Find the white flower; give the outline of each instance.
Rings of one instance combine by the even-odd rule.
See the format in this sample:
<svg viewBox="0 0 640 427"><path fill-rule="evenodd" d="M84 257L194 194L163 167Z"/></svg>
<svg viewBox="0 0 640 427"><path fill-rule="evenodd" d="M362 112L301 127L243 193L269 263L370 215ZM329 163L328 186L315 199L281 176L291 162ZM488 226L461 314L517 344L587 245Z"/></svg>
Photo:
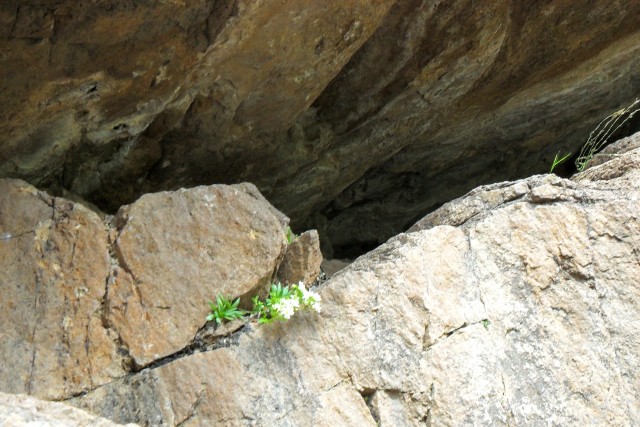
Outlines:
<svg viewBox="0 0 640 427"><path fill-rule="evenodd" d="M278 312L284 318L288 320L295 312L299 306L299 302L297 298L293 297L284 298L272 305L272 308Z"/></svg>

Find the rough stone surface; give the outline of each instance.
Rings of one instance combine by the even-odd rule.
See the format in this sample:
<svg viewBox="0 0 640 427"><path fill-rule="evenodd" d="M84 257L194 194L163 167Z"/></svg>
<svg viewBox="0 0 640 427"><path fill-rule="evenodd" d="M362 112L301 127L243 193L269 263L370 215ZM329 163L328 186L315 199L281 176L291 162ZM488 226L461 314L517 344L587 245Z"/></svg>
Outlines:
<svg viewBox="0 0 640 427"><path fill-rule="evenodd" d="M61 403L44 401L30 396L6 394L0 392L0 422L3 426L18 427L115 427L122 426L106 419L98 417L68 405ZM134 427L137 425L127 423L126 427Z"/></svg>
<svg viewBox="0 0 640 427"><path fill-rule="evenodd" d="M186 356L101 387L69 402L120 421L167 425L373 425L504 425L636 425L640 423L640 373L638 369L640 313L640 134L626 152L569 180L549 175L483 188L444 207L453 225L437 212L410 232L398 236L359 259L321 287L323 314L305 313L287 322L258 327L251 323L230 337L225 347Z"/></svg>
<svg viewBox="0 0 640 427"><path fill-rule="evenodd" d="M108 217L105 222L95 213L68 200L52 197L21 181L0 179L0 345L0 391L29 394L48 399L65 399L86 391L185 349L204 325L209 310L207 302L219 294L229 298L243 297L247 302L252 294L268 287L278 268L286 247L285 230L289 219L269 205L252 184L222 185L146 195L134 204L123 207L112 222Z"/></svg>
<svg viewBox="0 0 640 427"><path fill-rule="evenodd" d="M0 176L22 178L36 185L69 190L112 212L146 192L213 183L253 182L279 208L293 218L295 228L315 228L330 238L323 248L327 257L351 256L386 240L431 210L482 183L520 177L546 170L557 151L575 151L602 117L629 103L640 91L640 2L617 0L560 0L533 2L499 0L481 4L472 0L345 0L340 2L239 0L144 1L114 0L93 2L4 0L0 18Z"/></svg>
<svg viewBox="0 0 640 427"><path fill-rule="evenodd" d="M12 180L0 180L0 287L2 292L0 310L0 391L14 393L26 393L48 399L60 399L95 387L123 375L124 371L113 331L104 327L102 306L110 268L106 227L97 215L81 206L62 199L51 197L23 182Z"/></svg>
<svg viewBox="0 0 640 427"><path fill-rule="evenodd" d="M328 260L324 260L322 264L322 270L328 279L330 278L345 268L352 263L352 260L344 259L332 259Z"/></svg>
<svg viewBox="0 0 640 427"><path fill-rule="evenodd" d="M288 245L284 258L281 263L276 276L281 283L291 284L295 284L301 281L310 286L320 275L323 259L320 247L320 239L316 230L310 230L303 233Z"/></svg>
<svg viewBox="0 0 640 427"><path fill-rule="evenodd" d="M121 267L109 288L107 319L120 333L127 345L136 365L142 366L178 351L188 345L205 322L203 307L218 294L233 299L240 297L247 301L262 289L269 287L286 247L285 230L289 220L273 209L251 184L233 186L214 186L145 195L134 204L121 209L115 219L119 232L114 247Z"/></svg>

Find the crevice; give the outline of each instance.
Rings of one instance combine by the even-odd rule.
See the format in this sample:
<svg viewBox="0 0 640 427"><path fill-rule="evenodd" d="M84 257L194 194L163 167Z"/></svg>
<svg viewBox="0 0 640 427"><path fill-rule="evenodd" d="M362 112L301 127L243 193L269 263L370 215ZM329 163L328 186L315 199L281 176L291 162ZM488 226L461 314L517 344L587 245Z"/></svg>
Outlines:
<svg viewBox="0 0 640 427"><path fill-rule="evenodd" d="M124 349L127 353L124 357L126 363L127 357L130 361L131 366L125 369L125 374L112 380L76 393L72 394L67 397L55 401L63 402L75 399L80 398L96 390L110 385L119 381L123 381L151 371L181 358L196 354L239 345L239 339L241 334L249 332L252 328L245 323L237 330L233 331L227 335L218 337L211 342L203 342L196 337L192 343L179 351L155 361L138 369L133 369L135 364L128 353L128 349L121 339L119 335L116 343L120 346L119 351ZM115 330L108 326L108 322L103 317L103 326L108 329ZM206 325L201 330L207 327ZM106 326L104 322L107 322Z"/></svg>
<svg viewBox="0 0 640 427"><path fill-rule="evenodd" d="M87 362L89 375L88 374L88 379L90 383L90 387L93 388L95 387L93 380L94 375L92 363L92 358L90 354L90 333L89 329L90 325L90 319L86 324L85 329L85 338L84 342L85 354Z"/></svg>
<svg viewBox="0 0 640 427"><path fill-rule="evenodd" d="M122 368L127 372L131 372L134 365L133 360L128 345L123 339L119 331L109 320L109 311L108 307L110 286L115 279L118 268L122 268L115 253L114 247L116 238L111 241L110 232L113 229L111 224L112 218L108 218L105 224L109 240L107 250L109 261L109 270L105 279L104 293L98 309L100 321L105 331L112 331L116 337L112 340L116 347L116 351L122 358Z"/></svg>
<svg viewBox="0 0 640 427"><path fill-rule="evenodd" d="M438 337L430 344L424 346L422 351L428 351L434 346L442 341L444 341L448 338L453 335L457 332L468 327L480 324L484 327L484 329L488 330L488 325L490 325L490 321L486 318L485 318L478 321L470 323L465 322L460 326L452 330L445 332ZM426 334L424 338L427 338Z"/></svg>
<svg viewBox="0 0 640 427"><path fill-rule="evenodd" d="M197 395L196 399L189 409L185 418L181 421L175 424L176 427L181 427L195 416L196 414L197 409L201 402L205 389L201 388Z"/></svg>
<svg viewBox="0 0 640 427"><path fill-rule="evenodd" d="M376 425L380 425L380 419L379 414L377 409L373 403L373 400L377 391L373 389L366 389L366 388L359 392L373 419Z"/></svg>
<svg viewBox="0 0 640 427"><path fill-rule="evenodd" d="M200 332L208 327L206 325L199 330L191 344L176 352L167 356L161 358L139 369L134 371L134 373L155 369L179 359L198 353L213 351L218 349L231 347L239 345L239 340L241 335L248 332L252 329L246 322L238 329L231 332L227 335L216 337L210 341L209 339L199 337Z"/></svg>
<svg viewBox="0 0 640 427"><path fill-rule="evenodd" d="M325 389L322 390L323 393L326 393L331 391L342 384L348 381L350 381L350 378L348 377L341 379L341 380Z"/></svg>
<svg viewBox="0 0 640 427"><path fill-rule="evenodd" d="M31 230L27 231L24 231L17 234L14 234L10 232L6 232L0 235L0 241L6 241L19 238L24 236L28 234L35 234L35 230Z"/></svg>
<svg viewBox="0 0 640 427"><path fill-rule="evenodd" d="M505 373L501 372L501 382L503 390L502 394L501 405L505 414L507 427L515 426L515 416L506 396L506 384L504 378L504 374Z"/></svg>
<svg viewBox="0 0 640 427"><path fill-rule="evenodd" d="M33 384L37 353L36 338L36 334L38 326L41 322L44 311L40 310L40 306L39 302L43 278L41 268L37 265L40 263L36 263L34 270L34 290L33 311L36 315L31 333L30 342L33 349L31 356L29 376L27 381L26 388L27 394L31 395L33 392ZM38 192L38 197L42 200L52 209L51 220L53 224L49 224L50 229L55 223L55 197L45 201L43 193ZM45 256L47 249L45 244L41 249L40 254L40 260L44 262Z"/></svg>
<svg viewBox="0 0 640 427"><path fill-rule="evenodd" d="M29 376L26 388L27 394L31 395L33 391L33 385L34 375L37 353L36 339L35 339L38 326L41 322L42 312L39 308L39 304L41 285L42 280L40 268L37 265L34 272L35 276L34 303L34 308L33 312L36 313L36 316L33 327L31 332L30 343L33 349L31 357ZM44 254L41 254L41 259L44 259Z"/></svg>

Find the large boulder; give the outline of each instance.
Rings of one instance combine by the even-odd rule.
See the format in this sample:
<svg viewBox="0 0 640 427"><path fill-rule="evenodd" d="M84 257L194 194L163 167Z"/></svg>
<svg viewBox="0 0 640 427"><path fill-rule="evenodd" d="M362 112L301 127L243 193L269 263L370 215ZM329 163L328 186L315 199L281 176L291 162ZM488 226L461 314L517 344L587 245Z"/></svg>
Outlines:
<svg viewBox="0 0 640 427"><path fill-rule="evenodd" d="M449 205L355 262L321 286L322 313L304 313L287 322L260 326L249 324L212 349L187 355L99 387L68 402L119 421L158 425L425 425L635 425L640 423L640 374L636 367L640 346L636 333L640 325L640 217L640 134L620 154L568 180L551 175L536 176L518 182L482 187Z"/></svg>
<svg viewBox="0 0 640 427"><path fill-rule="evenodd" d="M546 170L556 152L576 149L602 117L630 102L640 91L640 3L634 1L586 0L521 1L363 0L332 1L196 0L149 1L3 0L0 23L0 177L22 178L33 184L71 190L111 213L145 193L213 183L253 182L279 208L293 219L295 229L318 228L325 238L325 255L340 257L358 255L408 227L427 212L482 183L511 179Z"/></svg>
<svg viewBox="0 0 640 427"><path fill-rule="evenodd" d="M221 185L147 195L132 205L123 207L114 219L106 219L80 205L65 199L50 196L21 181L0 179L0 335L0 391L29 394L48 399L61 400L87 391L186 349L205 325L208 308L207 302L219 295L229 298L247 297L264 291L275 277L287 245L285 233L289 219L273 208L251 184Z"/></svg>
<svg viewBox="0 0 640 427"><path fill-rule="evenodd" d="M118 229L114 250L120 266L108 287L106 320L120 333L136 366L141 367L186 348L204 323L203 308L218 295L230 298L242 297L246 301L270 286L286 248L285 230L289 220L271 207L254 186L247 184L232 186L214 186L145 195L134 204L121 208L115 219Z"/></svg>

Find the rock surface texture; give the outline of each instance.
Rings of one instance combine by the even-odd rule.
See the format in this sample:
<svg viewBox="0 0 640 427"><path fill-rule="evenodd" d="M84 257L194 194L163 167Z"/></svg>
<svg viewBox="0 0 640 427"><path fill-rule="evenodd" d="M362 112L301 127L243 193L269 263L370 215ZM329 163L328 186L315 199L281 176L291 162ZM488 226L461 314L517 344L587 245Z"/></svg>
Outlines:
<svg viewBox="0 0 640 427"><path fill-rule="evenodd" d="M21 395L11 395L0 392L0 424L4 426L17 427L124 427L120 424L114 423L106 419L95 416L73 407L60 403L43 401L32 397ZM126 427L137 427L133 424L127 424Z"/></svg>
<svg viewBox="0 0 640 427"><path fill-rule="evenodd" d="M184 352L205 324L208 311L207 301L221 295L229 298L248 297L265 291L275 276L287 246L285 233L289 219L269 205L252 184L220 185L146 195L133 204L122 208L115 217L104 221L95 213L68 200L52 197L21 181L0 179L0 348L0 391L29 394L46 399L61 400L88 391L176 353Z"/></svg>
<svg viewBox="0 0 640 427"><path fill-rule="evenodd" d="M321 266L323 259L320 247L320 241L319 236L316 230L310 230L294 238L288 246L283 260L277 273L277 278L280 282L292 284L302 281L306 286L310 286L317 279L321 272Z"/></svg>
<svg viewBox="0 0 640 427"><path fill-rule="evenodd" d="M536 425L636 425L640 423L640 373L637 368L640 345L637 335L640 323L640 133L609 152L608 159L567 181L552 174L482 187L448 204L416 224L409 232L400 235L359 259L321 286L323 313L303 313L286 323L258 326L249 322L215 349L191 353L101 386L68 402L119 421L150 425L327 425L389 426Z"/></svg>
<svg viewBox="0 0 640 427"><path fill-rule="evenodd" d="M499 0L481 4L471 0L345 0L340 2L239 0L142 1L108 0L87 3L74 0L5 0L0 14L0 168L0 177L22 178L35 185L69 190L111 212L146 192L213 183L254 182L273 203L293 219L295 228L310 224L326 237L326 255L348 256L388 239L434 208L481 183L517 178L546 169L556 151L575 150L601 118L631 101L640 91L640 3L634 1L588 0L558 0L539 2Z"/></svg>

